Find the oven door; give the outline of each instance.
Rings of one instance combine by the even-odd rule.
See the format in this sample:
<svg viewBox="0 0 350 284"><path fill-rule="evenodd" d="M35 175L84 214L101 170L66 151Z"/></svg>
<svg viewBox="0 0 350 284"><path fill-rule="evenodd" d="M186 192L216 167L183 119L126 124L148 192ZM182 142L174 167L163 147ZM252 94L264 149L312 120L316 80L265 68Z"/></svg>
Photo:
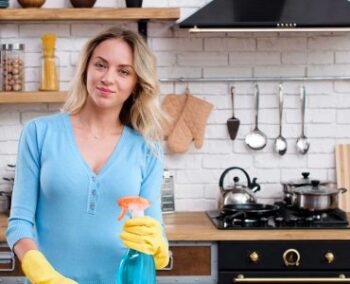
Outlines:
<svg viewBox="0 0 350 284"><path fill-rule="evenodd" d="M239 271L241 272L233 271L220 271L219 274L219 284L246 283L313 283L350 283L350 271L330 271L326 272L322 271L290 271L286 272L280 271Z"/></svg>

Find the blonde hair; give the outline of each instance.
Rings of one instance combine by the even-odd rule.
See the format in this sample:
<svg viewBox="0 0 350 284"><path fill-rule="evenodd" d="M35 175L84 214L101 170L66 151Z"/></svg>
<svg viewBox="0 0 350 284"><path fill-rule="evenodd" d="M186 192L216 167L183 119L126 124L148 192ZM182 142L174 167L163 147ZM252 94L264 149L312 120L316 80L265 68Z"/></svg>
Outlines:
<svg viewBox="0 0 350 284"><path fill-rule="evenodd" d="M84 105L87 99L88 94L86 84L88 65L94 51L99 44L108 39L121 39L127 43L132 50L133 54L134 69L138 77L138 82L133 93L124 103L120 113L120 119L123 124L128 126L140 133L151 146L155 146L154 142L161 140L163 136L162 127L163 120L167 119L161 108L159 98L159 85L155 59L151 51L141 36L134 32L123 28L113 27L100 33L88 41L85 45L80 56L80 60L65 102L61 110L73 114L78 113Z"/></svg>

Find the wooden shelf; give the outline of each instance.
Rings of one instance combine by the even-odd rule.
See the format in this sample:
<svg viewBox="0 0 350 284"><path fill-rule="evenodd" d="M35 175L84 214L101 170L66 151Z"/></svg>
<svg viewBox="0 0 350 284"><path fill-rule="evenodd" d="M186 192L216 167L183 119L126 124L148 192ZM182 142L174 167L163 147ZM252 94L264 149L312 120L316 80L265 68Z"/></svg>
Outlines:
<svg viewBox="0 0 350 284"><path fill-rule="evenodd" d="M44 92L37 91L33 92L0 92L0 104L25 103L55 103L64 102L67 93L65 91L51 92Z"/></svg>
<svg viewBox="0 0 350 284"><path fill-rule="evenodd" d="M21 9L9 8L7 9L0 9L0 21L31 21L48 20L52 21L69 20L177 20L180 16L180 8L31 8Z"/></svg>

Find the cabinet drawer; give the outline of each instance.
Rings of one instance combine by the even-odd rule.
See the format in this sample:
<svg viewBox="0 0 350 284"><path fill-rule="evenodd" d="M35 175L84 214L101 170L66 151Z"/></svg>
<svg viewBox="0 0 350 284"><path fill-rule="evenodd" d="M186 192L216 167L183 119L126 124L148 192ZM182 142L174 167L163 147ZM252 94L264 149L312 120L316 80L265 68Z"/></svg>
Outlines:
<svg viewBox="0 0 350 284"><path fill-rule="evenodd" d="M169 264L165 269L157 271L157 276L209 276L212 274L211 267L211 261L212 257L211 252L211 247L207 245L185 246L170 246L171 255L170 259Z"/></svg>
<svg viewBox="0 0 350 284"><path fill-rule="evenodd" d="M20 263L18 259L11 251L7 244L1 243L0 246L0 277L9 276L22 276L24 275L21 269Z"/></svg>

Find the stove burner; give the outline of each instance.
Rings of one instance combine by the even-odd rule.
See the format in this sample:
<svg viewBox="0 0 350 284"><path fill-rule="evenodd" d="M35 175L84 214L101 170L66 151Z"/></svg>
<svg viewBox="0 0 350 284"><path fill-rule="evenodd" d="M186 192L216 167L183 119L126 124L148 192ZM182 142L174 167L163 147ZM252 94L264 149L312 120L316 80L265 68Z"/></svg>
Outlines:
<svg viewBox="0 0 350 284"><path fill-rule="evenodd" d="M325 228L337 229L341 228L348 229L350 228L348 220L345 212L339 209L336 209L325 212L311 212L296 210L287 206L283 203L276 203L278 210L275 210L268 214L262 215L258 213L256 214L248 213L244 211L236 211L232 212L213 210L215 211L208 211L207 214L216 227L220 229L265 229L267 228L272 229L276 228L281 229L316 228L320 229Z"/></svg>

